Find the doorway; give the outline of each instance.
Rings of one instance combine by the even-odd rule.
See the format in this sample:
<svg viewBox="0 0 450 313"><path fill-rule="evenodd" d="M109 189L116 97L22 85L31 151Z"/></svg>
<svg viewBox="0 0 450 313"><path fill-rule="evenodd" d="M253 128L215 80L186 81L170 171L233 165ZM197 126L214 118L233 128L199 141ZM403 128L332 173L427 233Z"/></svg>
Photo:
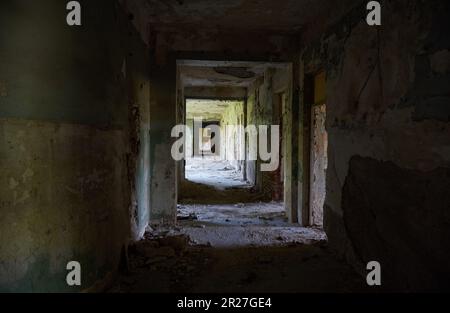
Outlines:
<svg viewBox="0 0 450 313"><path fill-rule="evenodd" d="M185 166L185 179L189 182L201 184L221 190L226 190L230 188L245 188L248 184L244 178L244 169L242 165L243 158L241 155L244 150L244 145L243 134L238 131L238 127L243 125L244 101L238 100L192 99L186 99L186 105L187 125L190 130L190 135L186 137L187 155Z"/></svg>

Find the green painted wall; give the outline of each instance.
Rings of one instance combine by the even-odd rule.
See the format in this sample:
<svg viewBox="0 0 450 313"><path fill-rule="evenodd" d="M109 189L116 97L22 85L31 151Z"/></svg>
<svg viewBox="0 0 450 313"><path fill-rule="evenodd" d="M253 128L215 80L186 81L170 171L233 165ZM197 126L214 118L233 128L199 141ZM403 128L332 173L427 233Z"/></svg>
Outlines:
<svg viewBox="0 0 450 313"><path fill-rule="evenodd" d="M82 1L82 27L70 27L66 25L66 2L55 0L42 1L6 0L0 3L0 120L0 291L41 292L45 291L68 292L87 289L110 273L117 270L122 248L134 237L143 231L148 222L149 182L149 87L147 50L117 1ZM82 264L82 287L73 288L66 285L66 264L74 259Z"/></svg>

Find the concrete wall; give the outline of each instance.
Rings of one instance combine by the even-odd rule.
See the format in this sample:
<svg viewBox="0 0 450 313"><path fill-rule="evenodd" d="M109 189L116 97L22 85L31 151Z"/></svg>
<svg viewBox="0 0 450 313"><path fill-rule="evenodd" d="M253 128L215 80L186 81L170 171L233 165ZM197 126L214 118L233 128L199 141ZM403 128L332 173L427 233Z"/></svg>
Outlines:
<svg viewBox="0 0 450 313"><path fill-rule="evenodd" d="M264 74L263 79L259 79L248 89L247 108L247 125L254 125L258 128L261 124L269 126L279 123L274 114L274 105L275 97L278 97L280 93L284 93L287 102L291 101L291 72L287 68L268 68ZM247 174L247 180L254 184L258 190L263 191L270 200L276 185L275 172L260 172L261 159L259 161L259 151L257 147L249 147L247 144L247 154L255 153L258 157L257 161L248 160L246 168ZM280 131L290 138L291 134L292 120L287 120L291 111L286 111L290 108L285 108L284 114L286 118L285 129L280 129ZM290 180L290 174L293 168L287 163L279 162L279 166L290 166L283 172L287 173L288 182ZM289 153L292 151L291 146L287 144L283 149ZM286 203L287 211L291 209L290 203Z"/></svg>
<svg viewBox="0 0 450 313"><path fill-rule="evenodd" d="M237 101L235 102L230 102L228 107L225 111L220 122L221 124L221 157L230 161L229 163L239 171L243 170L243 159L245 159L245 137L244 133L240 133L236 127L233 132L231 128L227 128L227 124L235 127L239 125L245 128L244 124L244 111L245 103L242 101Z"/></svg>
<svg viewBox="0 0 450 313"><path fill-rule="evenodd" d="M176 163L171 154L172 144L175 140L171 135L171 130L177 123L177 86L177 73L176 60L171 53L162 50L161 55L157 52L151 55L150 100L150 128L151 158L151 208L150 213L152 222L174 224L176 220L177 188L177 175L179 168L177 169Z"/></svg>
<svg viewBox="0 0 450 313"><path fill-rule="evenodd" d="M384 287L395 289L427 290L445 288L450 276L449 258L450 200L448 191L450 172L450 97L448 88L450 81L450 43L443 29L449 29L448 1L383 1L382 27L369 27L365 22L365 5L356 8L343 20L314 41L309 42L303 51L301 59L302 78L321 69L327 72L327 114L326 125L329 137L327 181L324 223L331 245L364 274L367 262L376 260L382 263ZM308 92L304 79L300 86L303 96ZM301 116L302 123L306 116Z"/></svg>
<svg viewBox="0 0 450 313"><path fill-rule="evenodd" d="M187 119L186 121L186 125L189 130L186 134L186 159L193 158L194 156L194 120L192 119Z"/></svg>
<svg viewBox="0 0 450 313"><path fill-rule="evenodd" d="M122 249L129 241L131 236L138 236L148 223L148 173L145 169L148 161L148 69L146 65L146 48L116 1L82 1L82 27L69 28L66 23L66 2L54 0L44 1L7 0L0 3L0 90L0 291L42 292L47 291L75 291L88 288L117 270ZM82 268L82 287L71 288L66 285L66 265L71 260L80 261Z"/></svg>
<svg viewBox="0 0 450 313"><path fill-rule="evenodd" d="M254 125L255 117L256 96L257 94L256 90L256 86L252 86L248 89L247 96L247 102L246 111L247 109L246 115L247 119L246 124L249 125ZM246 164L246 177L248 182L252 184L256 184L257 170L256 165L257 167L257 161L247 159ZM246 134L246 155L257 155L257 150L249 144L250 141L249 134Z"/></svg>

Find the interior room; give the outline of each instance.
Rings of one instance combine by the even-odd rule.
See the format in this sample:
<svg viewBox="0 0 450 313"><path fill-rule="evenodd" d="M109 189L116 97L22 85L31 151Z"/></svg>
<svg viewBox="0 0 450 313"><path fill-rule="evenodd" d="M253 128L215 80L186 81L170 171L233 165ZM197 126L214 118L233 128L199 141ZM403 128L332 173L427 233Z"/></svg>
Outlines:
<svg viewBox="0 0 450 313"><path fill-rule="evenodd" d="M414 0L381 1L381 13L370 10L366 0L224 0L79 0L79 7L67 8L67 1L1 0L0 13L0 292L205 293L322 293L423 292L450 291L450 41L449 0L422 1ZM368 279L373 262L381 267L381 281ZM370 17L379 13L382 25L370 23ZM81 269L72 273L70 263Z"/></svg>

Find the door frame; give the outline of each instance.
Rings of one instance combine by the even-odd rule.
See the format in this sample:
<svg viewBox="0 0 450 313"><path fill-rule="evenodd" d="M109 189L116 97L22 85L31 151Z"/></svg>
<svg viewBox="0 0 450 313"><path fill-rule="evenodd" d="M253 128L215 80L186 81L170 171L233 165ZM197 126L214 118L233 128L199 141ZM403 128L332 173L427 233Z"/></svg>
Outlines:
<svg viewBox="0 0 450 313"><path fill-rule="evenodd" d="M302 226L312 226L311 215L312 215L311 198L312 179L311 173L312 135L312 110L314 106L326 103L326 93L324 99L316 99L315 95L316 87L315 78L320 74L325 73L325 88L326 86L326 72L323 68L310 72L304 74L304 83L303 116L303 147L302 163L303 173L302 196L302 206L301 214Z"/></svg>

